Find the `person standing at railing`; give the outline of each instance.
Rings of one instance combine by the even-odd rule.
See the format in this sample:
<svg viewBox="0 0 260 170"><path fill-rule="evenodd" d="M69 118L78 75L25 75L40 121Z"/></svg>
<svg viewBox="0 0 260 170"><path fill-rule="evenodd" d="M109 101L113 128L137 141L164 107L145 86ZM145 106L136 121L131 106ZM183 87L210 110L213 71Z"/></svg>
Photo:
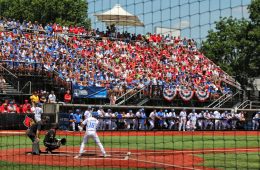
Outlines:
<svg viewBox="0 0 260 170"><path fill-rule="evenodd" d="M48 97L48 103L56 103L56 94L55 96L54 91L51 91L51 93Z"/></svg>
<svg viewBox="0 0 260 170"><path fill-rule="evenodd" d="M71 103L72 99L72 97L70 93L70 90L67 90L65 95L64 96L64 102L67 103Z"/></svg>
<svg viewBox="0 0 260 170"><path fill-rule="evenodd" d="M32 106L36 106L34 105L37 104L39 101L39 97L37 91L34 91L32 95L31 97L30 95L30 99L32 103Z"/></svg>

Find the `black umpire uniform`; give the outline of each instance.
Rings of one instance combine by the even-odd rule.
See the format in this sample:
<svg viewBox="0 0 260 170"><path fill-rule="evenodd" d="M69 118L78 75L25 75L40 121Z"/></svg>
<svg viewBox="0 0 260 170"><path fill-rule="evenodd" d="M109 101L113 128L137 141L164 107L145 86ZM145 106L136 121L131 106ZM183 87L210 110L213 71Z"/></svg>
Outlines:
<svg viewBox="0 0 260 170"><path fill-rule="evenodd" d="M40 154L39 139L39 134L42 129L42 127L44 123L45 122L39 121L41 122L33 123L32 124L28 130L27 131L27 136L31 139L32 143L32 154L34 155L38 155Z"/></svg>
<svg viewBox="0 0 260 170"><path fill-rule="evenodd" d="M49 154L50 153L54 150L57 149L62 145L60 144L64 145L66 144L66 140L65 138L61 139L57 139L56 136L56 131L58 128L58 124L54 124L50 130L49 130L45 136L44 141L43 141L46 148L46 150Z"/></svg>

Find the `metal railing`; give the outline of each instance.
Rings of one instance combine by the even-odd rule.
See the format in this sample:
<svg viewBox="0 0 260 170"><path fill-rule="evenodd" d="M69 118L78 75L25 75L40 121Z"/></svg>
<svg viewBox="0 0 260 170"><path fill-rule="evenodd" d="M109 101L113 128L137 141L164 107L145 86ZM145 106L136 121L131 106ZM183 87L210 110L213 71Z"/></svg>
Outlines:
<svg viewBox="0 0 260 170"><path fill-rule="evenodd" d="M145 86L143 87L140 89L139 89L134 93L129 96L126 96L128 93L124 95L123 96L123 100L122 100L118 103L115 105L119 105L123 104L130 99L139 94L139 96L137 97L141 98L142 93L141 95L142 91L146 88ZM134 90L138 89L136 88L132 89Z"/></svg>
<svg viewBox="0 0 260 170"><path fill-rule="evenodd" d="M26 94L32 94L31 91L32 91L31 88L31 83L32 85L31 81L28 81L21 89L19 92L22 93L26 93L25 90L27 87L29 88L27 92L29 92Z"/></svg>
<svg viewBox="0 0 260 170"><path fill-rule="evenodd" d="M227 102L232 99L236 97L235 96L239 95L240 93L240 91L236 92L236 93L231 95L229 94L226 95L224 99L219 101L216 105L213 106L213 108L217 108L222 106Z"/></svg>
<svg viewBox="0 0 260 170"><path fill-rule="evenodd" d="M0 67L1 75L5 78L6 82L10 84L16 89L17 89L18 92L19 90L20 83L18 77L11 72L3 66L1 64Z"/></svg>

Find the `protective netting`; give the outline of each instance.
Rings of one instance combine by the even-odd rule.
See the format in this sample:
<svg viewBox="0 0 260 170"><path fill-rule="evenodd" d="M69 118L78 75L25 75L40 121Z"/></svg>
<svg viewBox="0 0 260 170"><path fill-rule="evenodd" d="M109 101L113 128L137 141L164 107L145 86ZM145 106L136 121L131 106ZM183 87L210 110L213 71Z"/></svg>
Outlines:
<svg viewBox="0 0 260 170"><path fill-rule="evenodd" d="M52 30L42 30L26 27L27 31L7 26L0 30L1 60L0 72L6 82L1 79L0 134L0 169L143 169L260 169L260 137L259 126L260 120L259 103L243 102L241 96L240 85L229 75L203 55L198 55L197 51L207 37L209 29L215 29L215 23L220 17L249 18L247 6L252 2L248 0L88 0L88 15L91 20L91 32L77 26L67 27L53 26ZM202 66L210 63L214 73L208 72ZM195 86L203 81L212 82L203 86ZM21 57L15 58L17 53L8 51L21 51ZM7 90L17 89L13 95ZM166 73L170 68L172 73ZM196 79L199 73L201 79ZM38 62L32 62L35 58Z"/></svg>

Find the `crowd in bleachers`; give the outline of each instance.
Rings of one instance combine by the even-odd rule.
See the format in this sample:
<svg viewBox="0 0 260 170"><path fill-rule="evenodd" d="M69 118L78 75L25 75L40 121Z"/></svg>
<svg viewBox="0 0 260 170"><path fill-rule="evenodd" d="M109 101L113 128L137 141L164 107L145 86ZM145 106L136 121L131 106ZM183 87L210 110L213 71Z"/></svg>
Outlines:
<svg viewBox="0 0 260 170"><path fill-rule="evenodd" d="M196 42L192 39L159 35L148 33L144 35L140 35L130 34L126 32L120 33L116 33L115 39L105 38L113 35L110 28L107 32L96 30L88 31L82 27L70 26L68 27L57 24L48 24L44 27L40 24L36 22L25 21L21 22L2 18L0 21L0 56L1 60L10 61L18 61L30 63L44 63L44 67L49 70L56 70L62 78L66 80L82 86L90 86L105 87L111 91L117 96L121 95L129 89L135 88L140 89L145 86L154 85L160 85L169 86L175 89L185 89L195 91L208 91L213 94L222 94L226 89L226 85L221 84L223 80L230 77L216 65L199 52L196 46ZM26 72L34 70L33 65L17 64L17 68L19 72ZM68 33L73 34L65 39L57 33ZM91 37L83 38L76 35L87 35ZM102 38L97 41L97 37ZM27 32L31 29L31 33Z"/></svg>
<svg viewBox="0 0 260 170"><path fill-rule="evenodd" d="M246 124L245 112L224 111L220 111L216 110L214 111L202 110L198 112L195 110L191 110L189 111L185 109L178 111L174 109L169 110L161 109L157 110L155 109L150 112L145 111L145 109L139 109L135 111L131 110L125 111L113 112L110 108L105 111L102 107L95 109L90 107L85 111L81 111L80 109L76 109L74 113L72 110L68 113L70 114L69 119L70 124L68 129L75 131L76 130L81 130L77 128L83 120L88 117L91 116L97 117L99 121L98 128L100 130L116 130L120 129L127 130L146 130L163 129L184 131L205 130L229 130L244 129ZM252 129L255 130L259 129L260 112L258 112L248 119L252 122Z"/></svg>

